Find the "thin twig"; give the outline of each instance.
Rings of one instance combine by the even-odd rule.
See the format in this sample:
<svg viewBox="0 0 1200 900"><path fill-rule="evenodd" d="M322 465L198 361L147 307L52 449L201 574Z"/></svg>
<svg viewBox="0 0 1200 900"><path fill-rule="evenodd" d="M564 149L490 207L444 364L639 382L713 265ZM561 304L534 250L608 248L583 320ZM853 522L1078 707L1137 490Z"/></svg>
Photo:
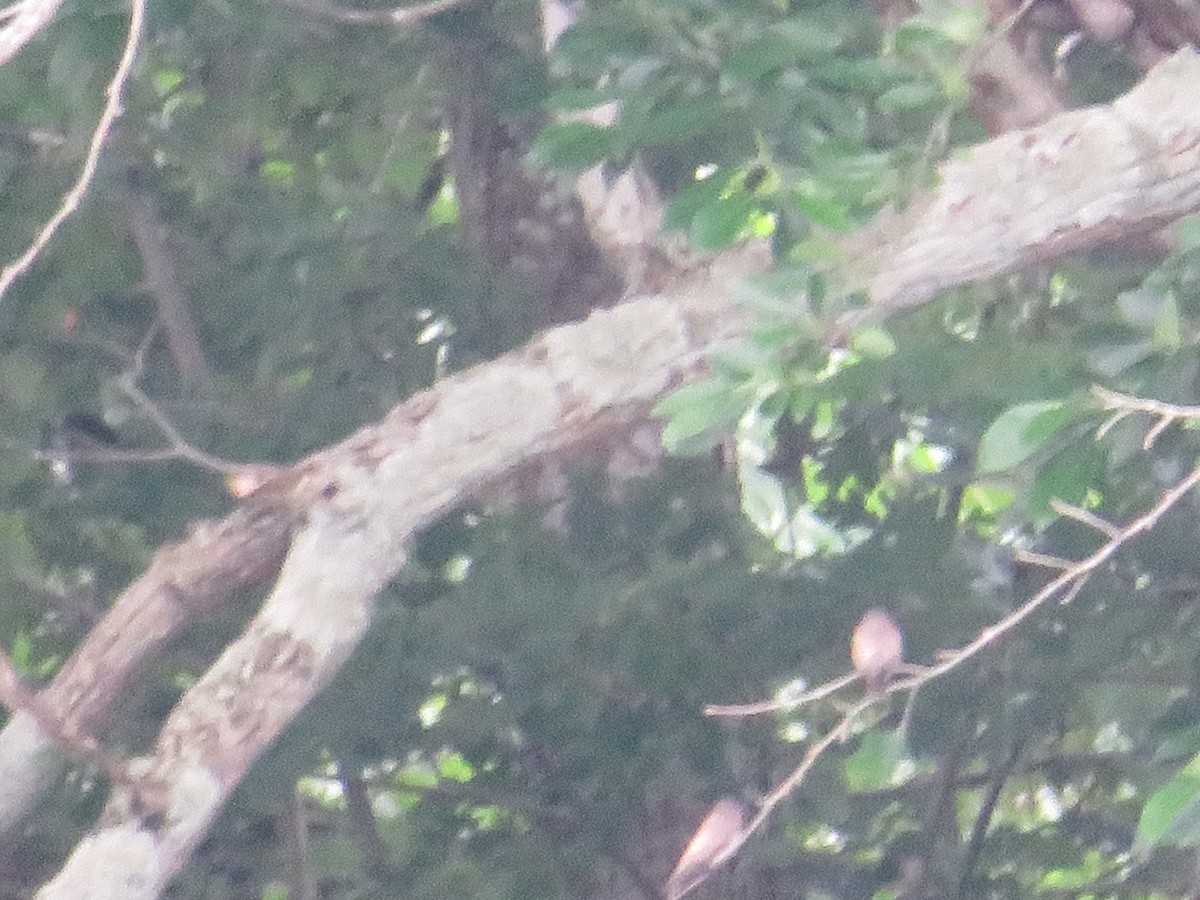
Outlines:
<svg viewBox="0 0 1200 900"><path fill-rule="evenodd" d="M1094 385L1091 392L1102 402L1104 409L1114 413L1097 429L1097 436L1102 437L1118 423L1133 412L1142 412L1154 416L1157 420L1148 430L1142 441L1143 449L1150 450L1163 432L1174 423L1185 419L1192 420L1200 418L1200 406L1172 404L1149 398L1144 398L1112 391Z"/></svg>
<svg viewBox="0 0 1200 900"><path fill-rule="evenodd" d="M705 715L717 717L747 717L771 712L791 710L823 698L862 678L858 673L852 673L829 681L810 691L774 699L745 704L722 705L712 704L705 706L703 711Z"/></svg>
<svg viewBox="0 0 1200 900"><path fill-rule="evenodd" d="M117 382L122 391L166 438L175 456L189 461L203 468L226 475L236 474L244 468L243 464L234 463L211 455L191 445L153 401L149 399L131 379L121 377Z"/></svg>
<svg viewBox="0 0 1200 900"><path fill-rule="evenodd" d="M154 299L167 346L187 392L211 395L213 391L213 378L203 351L202 341L191 311L189 300L175 266L170 249L168 228L150 196L137 196L130 201L129 218L133 239L139 253L146 276L146 288Z"/></svg>
<svg viewBox="0 0 1200 900"><path fill-rule="evenodd" d="M1024 746L1023 742L1017 742L993 775L987 792L973 825L961 866L956 897L962 900L967 896L967 889L983 848L984 841L1004 786L1014 770L1021 756Z"/></svg>
<svg viewBox="0 0 1200 900"><path fill-rule="evenodd" d="M1092 393L1103 403L1105 410L1136 411L1149 413L1157 417L1177 419L1200 418L1200 405L1182 405L1111 391L1099 386L1092 386Z"/></svg>
<svg viewBox="0 0 1200 900"><path fill-rule="evenodd" d="M1093 573L1133 538L1150 530L1162 516L1200 483L1200 466L1163 494L1154 506L1123 528L1112 527L1110 539L1090 556L1066 568L1022 605L994 624L982 630L976 638L958 649L938 654L938 661L911 677L894 682L886 688L887 693L906 691L911 692L961 666L1014 629L1052 599L1061 594L1060 603L1070 603L1083 588ZM714 862L714 868L734 856L749 838L765 821L777 805L799 786L823 753L846 734L861 714L878 700L880 695L869 695L852 706L835 727L808 748L799 766L767 795L755 816L736 839ZM780 700L740 707L705 707L708 715L750 715L780 707ZM847 676L828 683L803 697L819 692L824 696L853 681L855 676Z"/></svg>
<svg viewBox="0 0 1200 900"><path fill-rule="evenodd" d="M47 222L24 253L0 272L0 303L12 284L28 270L68 217L77 209L95 177L100 155L116 121L122 113L122 94L131 74L142 34L146 0L131 0L131 12L127 39L115 73L106 90L107 101L92 136L82 169L75 183L64 197L59 207Z"/></svg>
<svg viewBox="0 0 1200 900"><path fill-rule="evenodd" d="M5 23L0 30L0 66L9 61L29 41L51 22L62 4L62 0L18 0L0 11L0 20Z"/></svg>
<svg viewBox="0 0 1200 900"><path fill-rule="evenodd" d="M1092 554L1055 577L1021 606L991 626L982 630L976 638L957 650L950 652L921 675L895 684L893 688L902 690L929 682L961 666L1028 618L1041 607L1061 592L1065 592L1068 600L1078 593L1084 580L1115 555L1118 550L1133 538L1150 530L1162 516L1200 483L1200 468L1196 468L1163 495L1153 507L1124 528Z"/></svg>
<svg viewBox="0 0 1200 900"><path fill-rule="evenodd" d="M850 727L864 711L876 702L878 695L870 695L857 703L846 712L836 726L832 728L818 741L809 747L797 768L765 797L755 815L734 841L713 861L712 868L717 868L736 854L752 834L760 828L775 808L801 784L818 760L829 747L845 737Z"/></svg>
<svg viewBox="0 0 1200 900"><path fill-rule="evenodd" d="M1103 533L1111 539L1120 535L1120 529L1093 513L1080 507L1075 506L1057 498L1052 498L1049 505L1053 511L1062 516L1079 522Z"/></svg>
<svg viewBox="0 0 1200 900"><path fill-rule="evenodd" d="M1066 570L1075 565L1073 561L1058 557L1030 551L1021 550L1016 552L1013 557L1014 561L1057 570Z"/></svg>
<svg viewBox="0 0 1200 900"><path fill-rule="evenodd" d="M382 10L366 10L345 7L319 0L282 0L282 4L331 22L358 25L387 25L399 29L409 29L436 15L475 0L429 0L423 3L403 6Z"/></svg>

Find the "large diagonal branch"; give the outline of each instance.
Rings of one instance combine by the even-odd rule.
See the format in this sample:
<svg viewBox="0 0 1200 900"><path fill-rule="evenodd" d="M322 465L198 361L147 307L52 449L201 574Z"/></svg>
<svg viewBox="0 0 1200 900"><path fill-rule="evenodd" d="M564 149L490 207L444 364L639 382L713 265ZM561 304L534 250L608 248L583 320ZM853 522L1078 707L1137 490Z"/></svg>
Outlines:
<svg viewBox="0 0 1200 900"><path fill-rule="evenodd" d="M901 214L887 216L846 242L841 277L848 289L866 289L874 314L886 316L924 302L947 288L1022 269L1131 235L1144 235L1200 207L1200 60L1189 48L1161 63L1134 89L1112 104L1063 113L1037 128L1012 132L980 145L940 167L940 185Z"/></svg>
<svg viewBox="0 0 1200 900"><path fill-rule="evenodd" d="M572 455L643 419L656 398L697 371L705 352L746 332L750 322L732 305L723 274L761 270L765 264L751 253L748 260L724 259L660 297L643 298L546 333L521 350L455 377L401 405L380 422L297 466L248 509L283 510L273 527L280 543L297 527L278 579L257 617L170 714L152 755L132 768L129 791L119 789L104 821L80 845L41 897L153 897L182 864L248 766L337 670L368 626L374 592L398 571L414 532L451 508L549 455ZM1041 128L992 141L946 167L942 185L905 214L859 237L853 266L841 273L845 284L869 290L874 307L884 315L928 299L943 287L1009 271L1169 221L1200 206L1200 58L1186 51L1166 62L1116 105L1061 116ZM101 721L132 667L111 649L117 642L88 638L51 688L81 721ZM14 746L14 727L25 728L25 753L37 722L19 716L0 736L0 771L9 785L40 765ZM147 601L188 603L187 589L174 596L165 586ZM81 671L105 680L102 697L79 682ZM127 640L123 651L147 656L152 642ZM172 551L186 557L203 549L190 539ZM113 614L132 603L137 584L119 600ZM73 678L84 700L60 684Z"/></svg>

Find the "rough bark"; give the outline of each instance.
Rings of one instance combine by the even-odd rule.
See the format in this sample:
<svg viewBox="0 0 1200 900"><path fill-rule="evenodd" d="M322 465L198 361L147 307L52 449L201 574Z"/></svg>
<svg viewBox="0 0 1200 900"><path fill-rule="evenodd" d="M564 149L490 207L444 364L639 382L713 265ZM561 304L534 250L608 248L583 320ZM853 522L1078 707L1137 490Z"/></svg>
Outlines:
<svg viewBox="0 0 1200 900"><path fill-rule="evenodd" d="M939 185L902 214L887 216L847 242L843 276L848 287L867 290L873 315L885 316L922 303L949 287L1015 271L1132 235L1146 235L1196 209L1200 201L1200 64L1194 51L1184 49L1155 68L1138 86L1114 103L1065 113L1036 128L1004 134L943 165Z"/></svg>

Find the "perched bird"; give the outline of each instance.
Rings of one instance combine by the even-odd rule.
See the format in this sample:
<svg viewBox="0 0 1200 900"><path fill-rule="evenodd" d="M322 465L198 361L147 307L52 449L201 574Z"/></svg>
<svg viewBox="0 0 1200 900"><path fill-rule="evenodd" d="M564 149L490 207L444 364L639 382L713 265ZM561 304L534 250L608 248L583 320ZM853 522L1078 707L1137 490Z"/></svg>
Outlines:
<svg viewBox="0 0 1200 900"><path fill-rule="evenodd" d="M739 800L724 797L712 807L692 836L680 857L666 884L665 893L667 900L679 900L702 883L729 859L731 852L737 848L742 840L746 819L746 808Z"/></svg>
<svg viewBox="0 0 1200 900"><path fill-rule="evenodd" d="M889 679L903 665L903 635L898 625L888 612L880 608L873 608L866 612L853 631L850 648L851 660L856 671L864 677L869 693L879 693L885 688Z"/></svg>

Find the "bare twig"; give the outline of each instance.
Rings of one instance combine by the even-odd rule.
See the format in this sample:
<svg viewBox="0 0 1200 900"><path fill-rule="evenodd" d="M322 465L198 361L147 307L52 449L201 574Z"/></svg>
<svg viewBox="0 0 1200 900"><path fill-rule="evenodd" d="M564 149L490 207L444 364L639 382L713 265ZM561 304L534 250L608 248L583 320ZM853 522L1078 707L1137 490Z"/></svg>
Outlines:
<svg viewBox="0 0 1200 900"><path fill-rule="evenodd" d="M1111 539L1120 535L1120 529L1100 517L1089 511L1065 502L1058 498L1052 498L1049 505L1053 511L1065 518L1069 518L1103 533Z"/></svg>
<svg viewBox="0 0 1200 900"><path fill-rule="evenodd" d="M24 453L36 460L53 464L77 462L131 464L183 460L205 469L225 476L227 488L232 496L240 499L249 496L286 471L285 467L269 463L239 463L208 454L191 444L162 410L139 386L149 352L163 327L161 317L156 319L133 351L108 340L84 337L83 342L102 350L124 365L123 369L111 382L154 427L166 442L166 446L144 448L95 445L45 449L32 449L0 437L0 447Z"/></svg>
<svg viewBox="0 0 1200 900"><path fill-rule="evenodd" d="M992 776L990 784L974 822L960 869L959 881L956 897L961 899L966 897L972 876L982 851L984 841L1002 791L1020 759L1024 746L1022 742L1018 742L1013 747L1001 765Z"/></svg>
<svg viewBox="0 0 1200 900"><path fill-rule="evenodd" d="M857 703L846 712L838 723L819 740L809 747L796 769L764 798L757 812L739 835L711 865L715 869L730 859L738 852L748 838L763 825L774 809L802 783L815 764L828 748L845 737L853 724L864 711L876 702L878 695L870 695Z"/></svg>
<svg viewBox="0 0 1200 900"><path fill-rule="evenodd" d="M390 26L399 30L413 28L431 17L474 1L470 0L427 0L423 3L397 7L385 10L364 10L344 7L321 0L281 0L282 4L330 22L358 25Z"/></svg>
<svg viewBox="0 0 1200 900"><path fill-rule="evenodd" d="M1113 526L1106 522L1101 529L1110 539L1091 555L1080 561L1063 566L1055 559L1052 568L1063 568L1062 572L1015 610L984 630L973 640L955 650L940 653L934 664L890 685L885 692L911 692L959 667L1010 632L1053 598L1065 604L1074 599L1095 571L1115 555L1117 551L1135 537L1149 531L1162 516L1200 483L1200 466L1163 494L1153 507L1124 527ZM853 706L833 728L807 750L800 764L789 777L772 790L737 840L714 863L714 867L730 859L780 802L798 787L821 755L846 734L861 714L877 701L879 695L869 695ZM707 715L751 715L795 706L819 696L826 696L854 681L856 676L844 676L798 697L740 706L710 706L705 709Z"/></svg>
<svg viewBox="0 0 1200 900"><path fill-rule="evenodd" d="M1113 413L1097 430L1098 437L1102 437L1118 423L1134 412L1148 413L1158 419L1148 431L1143 440L1143 449L1150 449L1165 430L1173 424L1181 420L1192 419L1200 419L1200 406L1180 405L1167 403L1149 398L1143 398L1112 391L1094 385L1091 392L1102 402L1104 409Z"/></svg>
<svg viewBox="0 0 1200 900"><path fill-rule="evenodd" d="M168 243L168 230L150 196L140 196L131 202L129 219L133 237L145 270L147 289L154 299L167 344L187 392L212 394L213 378L203 352L201 339L192 315L187 295L177 274Z"/></svg>
<svg viewBox="0 0 1200 900"><path fill-rule="evenodd" d="M1061 594L1065 603L1075 596L1088 578L1130 540L1150 530L1162 516L1200 483L1200 468L1196 468L1173 487L1164 493L1156 504L1145 513L1126 526L1117 530L1113 537L1092 554L1064 571L1049 582L1021 606L994 624L985 629L973 640L957 650L949 652L922 674L893 685L891 690L906 690L933 680L959 667L1019 625L1050 600Z"/></svg>
<svg viewBox="0 0 1200 900"><path fill-rule="evenodd" d="M1071 568L1075 563L1067 559L1025 550L1019 550L1013 556L1014 561L1025 563L1051 569L1066 570Z"/></svg>
<svg viewBox="0 0 1200 900"><path fill-rule="evenodd" d="M62 0L18 0L0 11L0 20L5 23L0 32L0 65L6 63L27 43L51 21L61 5Z"/></svg>
<svg viewBox="0 0 1200 900"><path fill-rule="evenodd" d="M710 704L704 707L704 714L708 716L721 717L745 717L780 711L790 710L826 697L859 680L862 676L857 673L852 673L829 681L809 691L752 703L727 705Z"/></svg>
<svg viewBox="0 0 1200 900"><path fill-rule="evenodd" d="M122 109L122 93L131 73L141 39L145 9L145 0L131 0L130 22L126 42L115 73L106 90L107 101L92 136L83 166L77 179L56 210L24 253L0 272L0 302L4 298L12 284L28 270L68 217L77 209L95 177L100 154ZM0 34L0 64L10 55L6 36L11 24ZM47 22L58 4L44 2L40 4L21 4L31 9L49 8ZM22 43L31 36L23 37Z"/></svg>

